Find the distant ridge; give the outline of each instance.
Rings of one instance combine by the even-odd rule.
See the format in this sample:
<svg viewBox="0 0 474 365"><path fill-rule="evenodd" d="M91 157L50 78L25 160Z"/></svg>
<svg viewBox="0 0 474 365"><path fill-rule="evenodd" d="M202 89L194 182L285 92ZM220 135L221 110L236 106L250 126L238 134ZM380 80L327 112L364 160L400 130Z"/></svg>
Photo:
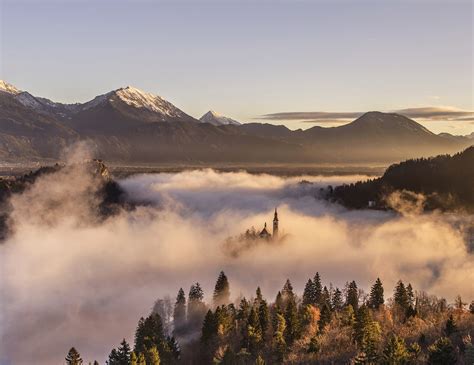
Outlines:
<svg viewBox="0 0 474 365"><path fill-rule="evenodd" d="M305 130L291 130L284 126L258 123L241 124L237 121L210 111L197 120L160 96L145 92L131 86L120 88L98 96L85 103L67 104L59 103L31 94L0 80L0 157L5 161L33 161L45 159L58 159L63 147L80 140L88 140L95 150L98 157L110 162L143 163L157 164L166 163L195 164L255 163L259 164L278 163L387 163L409 158L456 152L472 144L472 138L438 135L431 132L418 123L402 115L390 113L368 112L346 125L331 128L315 127Z"/></svg>

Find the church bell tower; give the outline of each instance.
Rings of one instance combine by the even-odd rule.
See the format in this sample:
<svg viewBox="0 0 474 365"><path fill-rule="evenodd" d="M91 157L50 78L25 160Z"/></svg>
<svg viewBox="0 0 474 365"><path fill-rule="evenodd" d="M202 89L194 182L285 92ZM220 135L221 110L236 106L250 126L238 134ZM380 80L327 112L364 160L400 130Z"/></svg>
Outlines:
<svg viewBox="0 0 474 365"><path fill-rule="evenodd" d="M274 239L278 238L278 227L279 223L277 209L275 208L273 223L273 237Z"/></svg>

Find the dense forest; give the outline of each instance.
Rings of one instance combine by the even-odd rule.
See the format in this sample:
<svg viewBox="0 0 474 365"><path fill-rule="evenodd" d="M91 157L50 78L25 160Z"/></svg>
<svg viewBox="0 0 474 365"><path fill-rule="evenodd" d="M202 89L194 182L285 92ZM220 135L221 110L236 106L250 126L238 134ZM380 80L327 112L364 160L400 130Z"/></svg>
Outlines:
<svg viewBox="0 0 474 365"><path fill-rule="evenodd" d="M402 364L474 364L474 346L471 336L474 329L474 300L468 306L459 295L451 305L445 299L429 295L399 281L394 289L392 296L387 300L382 281L377 277L368 294L359 289L355 281L348 282L343 289L323 285L319 272L308 280L301 296L294 292L291 282L287 279L272 304L263 297L261 290L257 288L254 296L250 298L240 297L233 303L230 298L230 285L225 273L221 272L218 277L212 297L212 303L205 304L203 291L199 283L192 284L187 299L183 289L179 289L176 300L164 299L157 300L149 316L138 321L132 348L124 338L117 348L111 349L106 365L202 364ZM72 347L65 359L68 365L84 364L79 351Z"/></svg>
<svg viewBox="0 0 474 365"><path fill-rule="evenodd" d="M392 165L387 169L382 177L362 182L342 185L329 190L328 198L351 208L359 209L368 207L371 201L373 207L383 209L389 208L391 203L387 198L395 191L405 192L404 198L413 200L420 197L415 194L423 194L423 204L425 209L430 210L434 209L451 210L463 209L474 212L474 145L462 152L454 155L442 155L430 158L413 159Z"/></svg>

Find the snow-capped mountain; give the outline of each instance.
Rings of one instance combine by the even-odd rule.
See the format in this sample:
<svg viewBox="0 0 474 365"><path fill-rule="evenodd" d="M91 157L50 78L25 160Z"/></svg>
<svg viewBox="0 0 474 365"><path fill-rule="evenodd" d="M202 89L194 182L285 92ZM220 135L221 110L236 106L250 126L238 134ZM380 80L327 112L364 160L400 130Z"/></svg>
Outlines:
<svg viewBox="0 0 474 365"><path fill-rule="evenodd" d="M14 86L2 80L0 80L0 92L3 92L8 93L14 95L21 93L21 91L19 90Z"/></svg>
<svg viewBox="0 0 474 365"><path fill-rule="evenodd" d="M199 119L201 123L209 123L216 126L223 125L241 125L241 123L233 119L221 115L211 110L206 113Z"/></svg>

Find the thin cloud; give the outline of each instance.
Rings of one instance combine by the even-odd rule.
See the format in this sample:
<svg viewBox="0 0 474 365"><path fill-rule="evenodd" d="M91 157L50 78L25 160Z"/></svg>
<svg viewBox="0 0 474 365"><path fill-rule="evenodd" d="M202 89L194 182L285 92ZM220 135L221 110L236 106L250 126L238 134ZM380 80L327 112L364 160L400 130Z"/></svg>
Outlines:
<svg viewBox="0 0 474 365"><path fill-rule="evenodd" d="M437 121L441 120L454 121L474 121L474 112L448 106L444 107L437 107L429 106L427 107L407 108L395 110L385 111L386 112L401 114L409 118L420 119L424 121ZM294 120L306 123L344 123L350 120L360 117L365 112L331 112L317 111L315 112L284 112L264 114L259 119L269 120L288 121Z"/></svg>

